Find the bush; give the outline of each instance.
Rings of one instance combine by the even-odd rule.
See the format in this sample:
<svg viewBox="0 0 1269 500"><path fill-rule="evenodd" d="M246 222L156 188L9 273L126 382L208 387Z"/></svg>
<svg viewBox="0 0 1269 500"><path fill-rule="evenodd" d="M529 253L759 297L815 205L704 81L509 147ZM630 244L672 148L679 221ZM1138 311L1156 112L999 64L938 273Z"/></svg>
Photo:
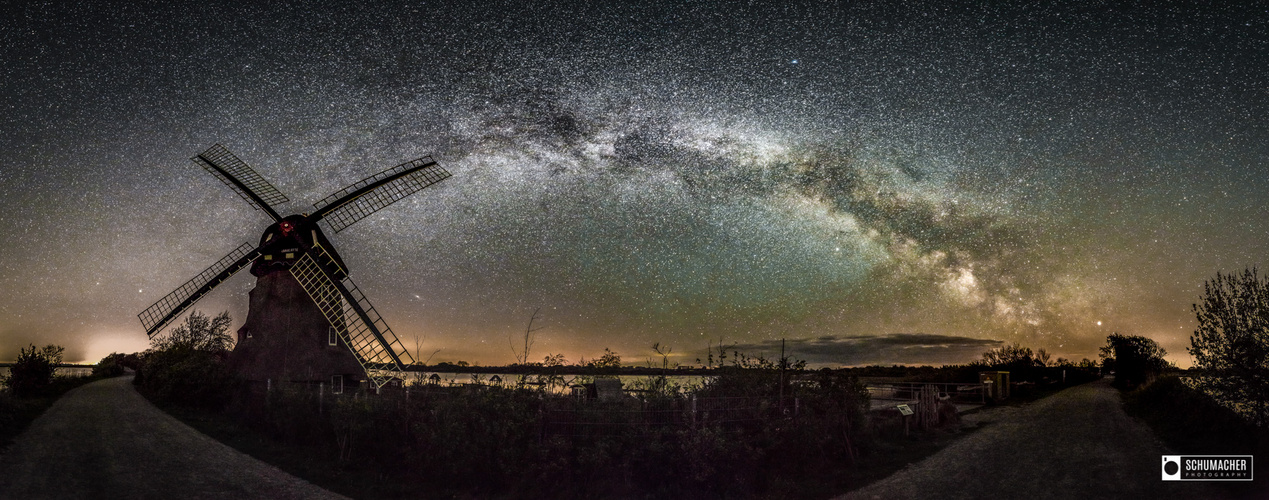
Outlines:
<svg viewBox="0 0 1269 500"><path fill-rule="evenodd" d="M37 349L34 345L30 345L30 349L22 348L18 359L10 369L10 374L4 381L14 396L23 397L41 395L52 382L56 366L62 362L62 356L65 349L60 346L50 344L41 349Z"/></svg>
<svg viewBox="0 0 1269 500"><path fill-rule="evenodd" d="M231 322L227 311L214 318L209 318L198 311L193 311L184 322L166 336L154 338L152 348L144 354L134 382L152 397L161 401L210 408L220 408L227 404L238 382L225 363L233 339L226 333Z"/></svg>
<svg viewBox="0 0 1269 500"><path fill-rule="evenodd" d="M1142 336L1128 336L1115 333L1107 337L1107 345L1101 348L1101 356L1105 359L1104 366L1113 367L1116 373L1114 385L1123 390L1133 389L1153 381L1156 377L1167 369L1171 365L1163 358L1167 353L1155 340Z"/></svg>
<svg viewBox="0 0 1269 500"><path fill-rule="evenodd" d="M226 366L223 354L189 349L170 349L147 353L136 383L151 396L162 401L211 408L222 408L232 393L235 378Z"/></svg>
<svg viewBox="0 0 1269 500"><path fill-rule="evenodd" d="M98 362L93 368L92 375L98 377L113 377L122 375L126 373L126 369L131 369L135 371L140 368L140 358L135 354L128 354L112 353Z"/></svg>

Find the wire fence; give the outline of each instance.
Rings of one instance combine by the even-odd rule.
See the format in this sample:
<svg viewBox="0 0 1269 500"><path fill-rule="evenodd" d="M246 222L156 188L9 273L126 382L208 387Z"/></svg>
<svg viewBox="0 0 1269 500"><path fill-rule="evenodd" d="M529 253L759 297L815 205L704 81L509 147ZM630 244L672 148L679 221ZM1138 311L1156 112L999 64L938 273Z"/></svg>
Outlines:
<svg viewBox="0 0 1269 500"><path fill-rule="evenodd" d="M987 404L987 395L984 385L976 383L944 383L922 382L896 382L892 383L870 383L865 386L869 392L874 407L913 401L917 399L919 394L928 387L932 387L939 400L962 405Z"/></svg>

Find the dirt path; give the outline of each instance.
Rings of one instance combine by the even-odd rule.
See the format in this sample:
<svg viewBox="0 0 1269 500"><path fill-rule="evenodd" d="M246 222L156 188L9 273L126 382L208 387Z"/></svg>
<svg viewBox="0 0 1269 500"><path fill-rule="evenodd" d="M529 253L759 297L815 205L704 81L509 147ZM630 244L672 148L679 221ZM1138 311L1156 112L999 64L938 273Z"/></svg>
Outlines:
<svg viewBox="0 0 1269 500"><path fill-rule="evenodd" d="M985 427L920 462L864 488L838 498L843 499L891 499L918 498L979 499L1118 498L1215 498L1218 494L1206 483L1161 481L1161 456L1168 451L1147 426L1123 413L1118 392L1105 380L1074 387L1021 408L997 408L978 415L965 415L968 422L982 421Z"/></svg>
<svg viewBox="0 0 1269 500"><path fill-rule="evenodd" d="M255 499L330 499L345 498L308 483L209 438L157 409L134 390L129 376L90 383L67 393L33 423L0 457L0 498L42 499L116 498L121 499L176 498L189 499L220 498L240 500Z"/></svg>

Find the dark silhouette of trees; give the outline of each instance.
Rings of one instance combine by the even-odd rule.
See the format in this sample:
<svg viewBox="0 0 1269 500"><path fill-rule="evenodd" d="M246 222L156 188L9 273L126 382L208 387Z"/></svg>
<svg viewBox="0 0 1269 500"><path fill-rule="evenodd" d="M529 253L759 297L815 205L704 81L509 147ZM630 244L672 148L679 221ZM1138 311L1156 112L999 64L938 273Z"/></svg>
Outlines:
<svg viewBox="0 0 1269 500"><path fill-rule="evenodd" d="M1103 368L1116 370L1114 386L1123 389L1132 389L1152 381L1159 373L1168 368L1170 364L1163 358L1167 353L1155 340L1142 336L1129 336L1114 333L1107 337L1107 344L1100 349L1100 355L1103 359Z"/></svg>
<svg viewBox="0 0 1269 500"><path fill-rule="evenodd" d="M1205 374L1197 379L1201 388L1221 399L1228 401L1254 403L1256 425L1266 424L1266 402L1269 398L1269 277L1260 277L1254 268L1238 274L1217 274L1215 278L1206 282L1201 303L1192 305L1198 319L1198 328L1192 336L1189 351L1195 358L1195 366Z"/></svg>
<svg viewBox="0 0 1269 500"><path fill-rule="evenodd" d="M10 369L10 374L5 381L14 396L24 397L37 395L44 391L52 382L56 366L62 362L62 358L65 348L51 344L39 349L33 343L29 348L21 348L19 357L15 363Z"/></svg>
<svg viewBox="0 0 1269 500"><path fill-rule="evenodd" d="M227 310L212 319L198 311L194 311L166 336L152 339L152 348L144 353L142 364L134 382L152 396L161 400L211 407L223 404L230 393L234 378L224 362L234 342L228 332L232 320Z"/></svg>
<svg viewBox="0 0 1269 500"><path fill-rule="evenodd" d="M212 352L228 351L233 348L234 342L228 331L232 320L227 310L221 313L214 318L210 318L198 311L194 311L187 317L185 322L170 331L167 336L156 337L152 342L152 348L159 350L190 350Z"/></svg>
<svg viewBox="0 0 1269 500"><path fill-rule="evenodd" d="M983 353L983 361L986 365L994 367L1031 367L1034 363L1034 354L1030 348L1024 347L1017 343L1013 343L1015 344L1003 346L989 350Z"/></svg>
<svg viewBox="0 0 1269 500"><path fill-rule="evenodd" d="M110 377L120 376L126 373L126 369L138 370L141 364L140 357L135 353L129 354L111 353L94 365L92 374L95 376Z"/></svg>
<svg viewBox="0 0 1269 500"><path fill-rule="evenodd" d="M600 368L620 368L622 365L620 355L606 347L604 353L601 357L590 362L589 366Z"/></svg>
<svg viewBox="0 0 1269 500"><path fill-rule="evenodd" d="M1039 348L1035 353L1033 360L1037 366L1045 367L1050 366L1051 355L1045 348Z"/></svg>

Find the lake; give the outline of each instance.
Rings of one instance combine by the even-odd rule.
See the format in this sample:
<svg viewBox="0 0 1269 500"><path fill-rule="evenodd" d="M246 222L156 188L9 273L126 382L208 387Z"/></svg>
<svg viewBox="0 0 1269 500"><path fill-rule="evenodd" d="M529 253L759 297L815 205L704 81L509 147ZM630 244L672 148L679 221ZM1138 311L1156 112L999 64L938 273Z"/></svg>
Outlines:
<svg viewBox="0 0 1269 500"><path fill-rule="evenodd" d="M92 367L80 367L59 367L55 369L55 376L84 376L91 375L92 371ZM0 379L7 379L10 373L9 367L0 367ZM0 382L0 387L4 387L7 385Z"/></svg>

